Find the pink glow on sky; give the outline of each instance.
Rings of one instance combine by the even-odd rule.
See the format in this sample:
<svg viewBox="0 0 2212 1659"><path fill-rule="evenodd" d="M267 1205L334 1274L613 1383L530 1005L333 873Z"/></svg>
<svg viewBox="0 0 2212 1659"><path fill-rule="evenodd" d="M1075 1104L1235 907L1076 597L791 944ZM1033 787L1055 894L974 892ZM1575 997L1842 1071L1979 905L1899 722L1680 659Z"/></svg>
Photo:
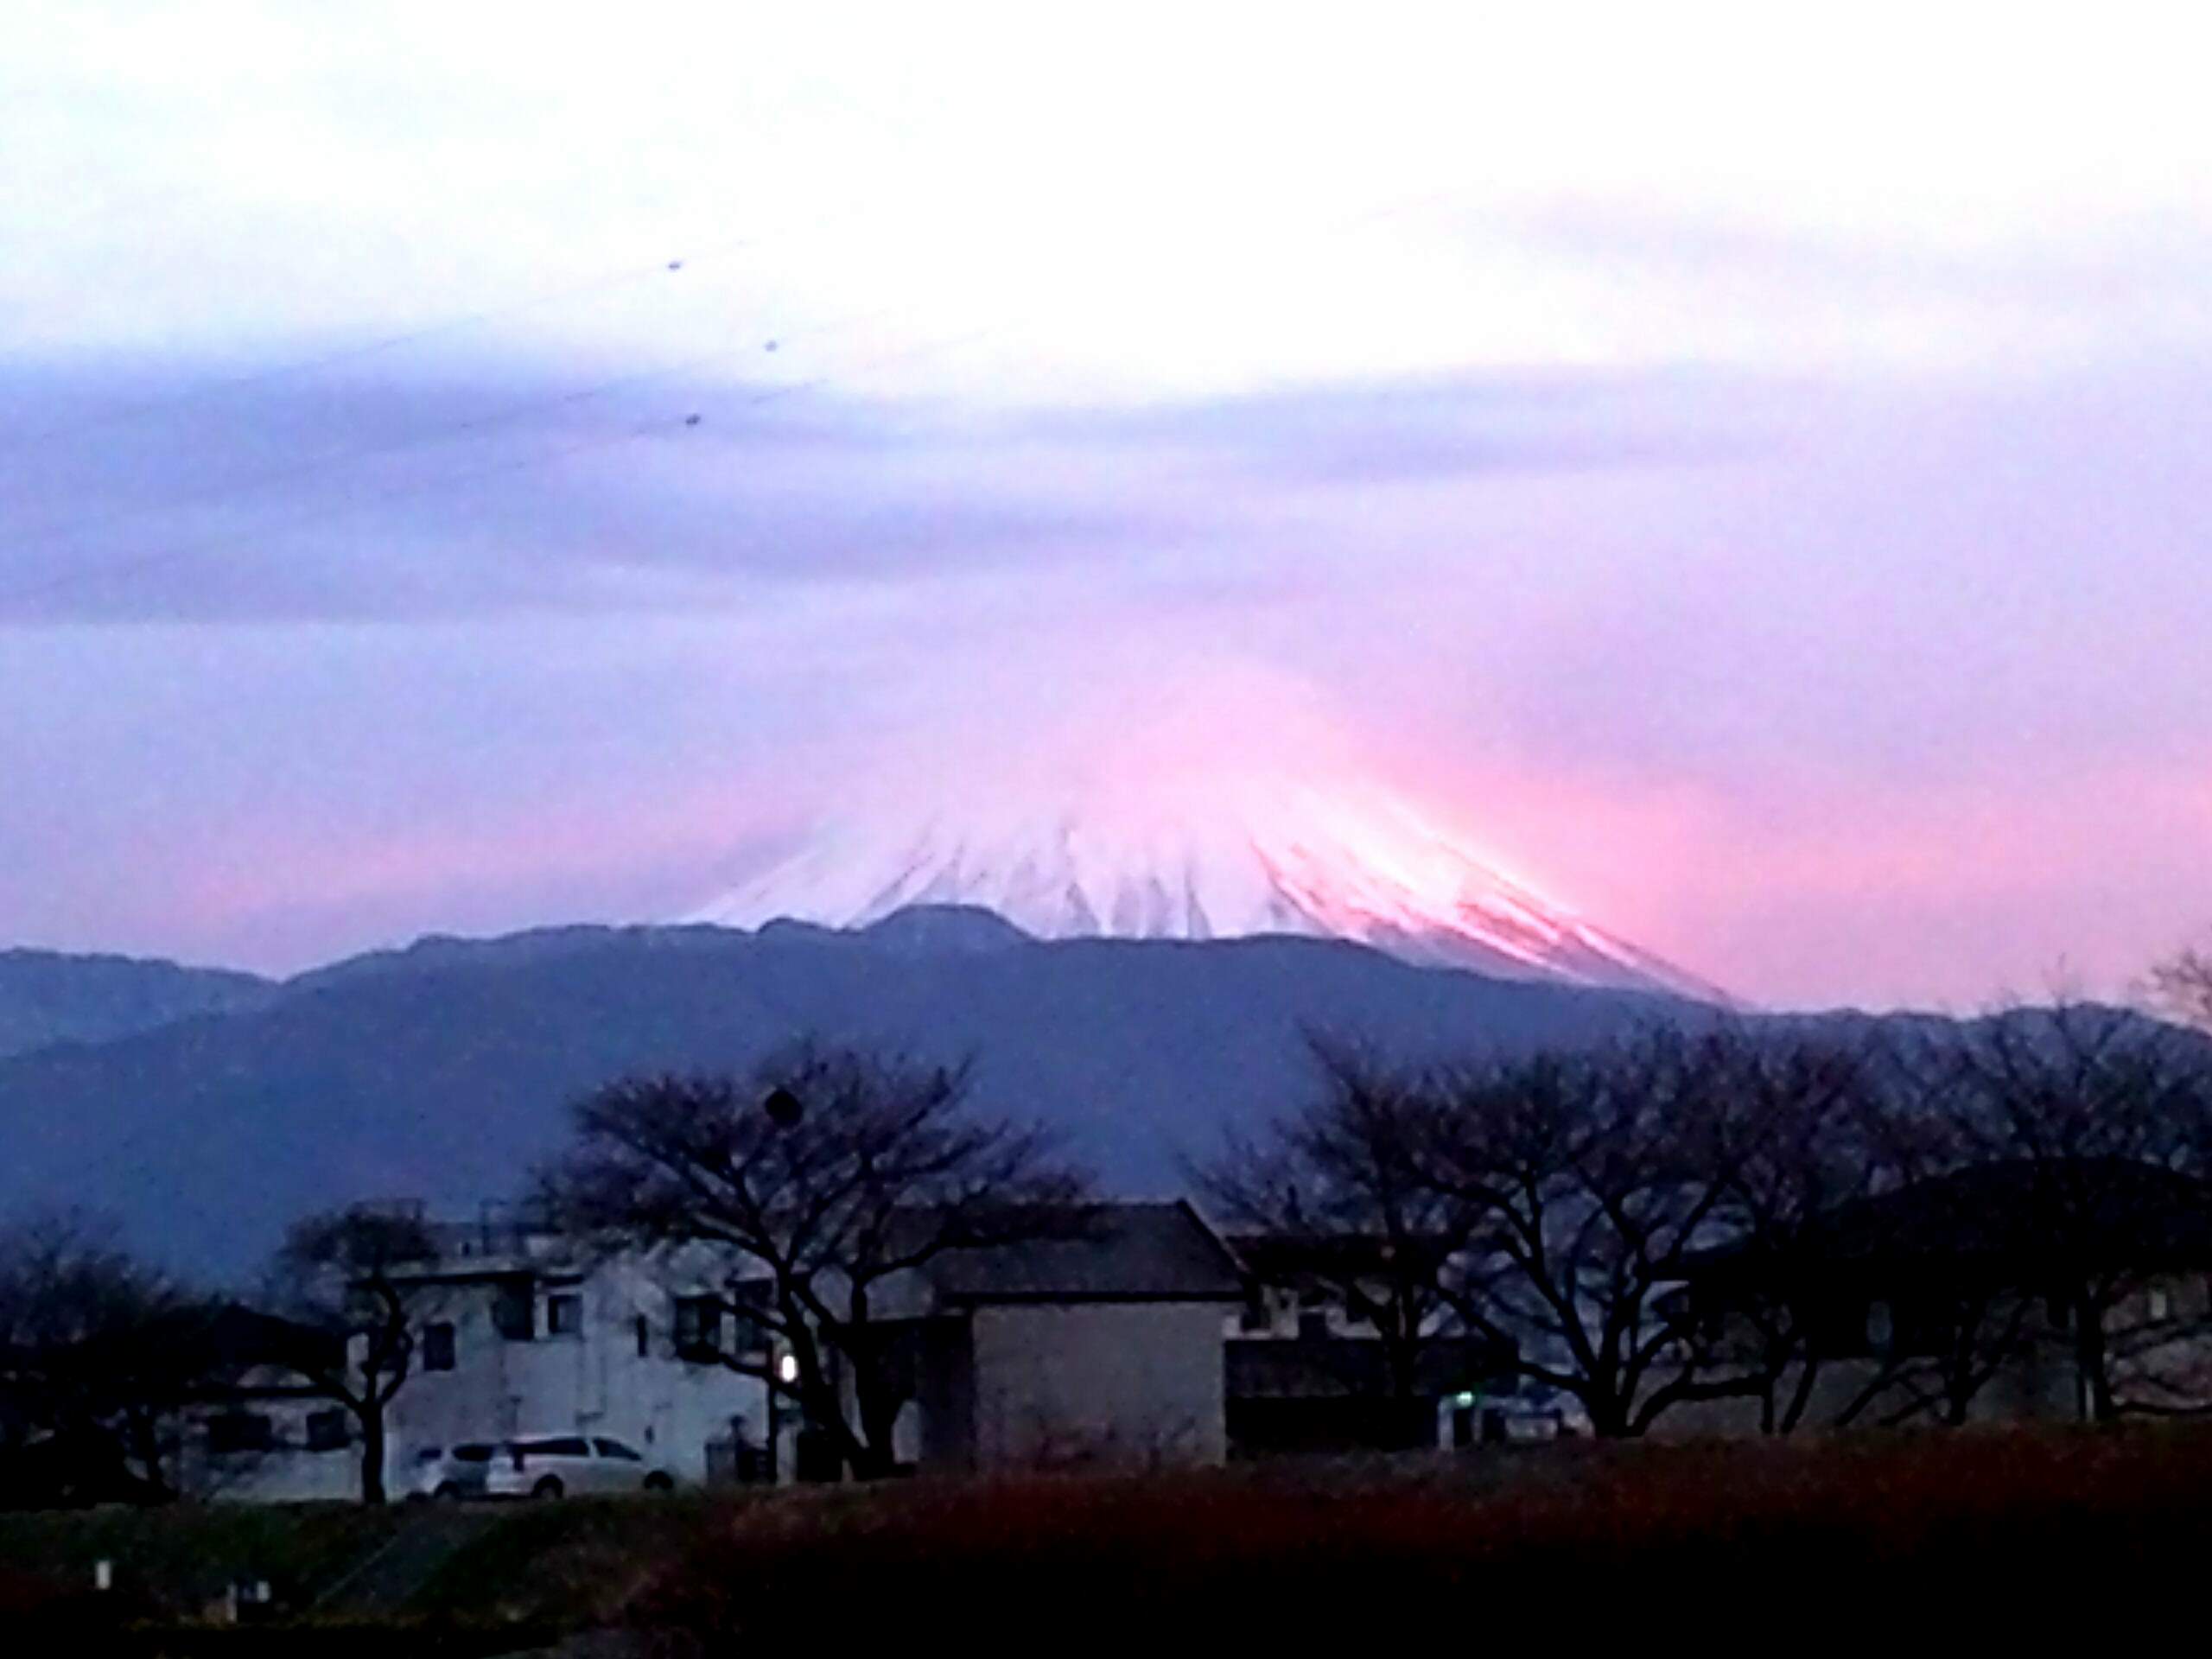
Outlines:
<svg viewBox="0 0 2212 1659"><path fill-rule="evenodd" d="M1185 817L1284 778L1352 798L1376 783L1573 912L1758 1003L1975 1003L2067 971L2108 991L2212 923L2212 138L2201 18L2121 3L2091 27L2004 9L1861 5L1844 19L1771 6L1363 7L1356 24L1306 28L1278 7L1124 6L1075 44L1040 7L683 8L668 21L562 31L524 5L381 5L334 35L270 0L214 0L157 16L52 7L12 32L0 79L0 942L168 954L286 970L419 934L690 914L823 811L1023 813L1075 796L1092 811Z"/></svg>

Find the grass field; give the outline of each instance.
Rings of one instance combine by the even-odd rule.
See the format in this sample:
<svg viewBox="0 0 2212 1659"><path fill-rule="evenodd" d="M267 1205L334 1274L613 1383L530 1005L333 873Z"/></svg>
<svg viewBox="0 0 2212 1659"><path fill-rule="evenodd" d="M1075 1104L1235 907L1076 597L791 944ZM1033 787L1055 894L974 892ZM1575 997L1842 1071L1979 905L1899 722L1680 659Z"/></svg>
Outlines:
<svg viewBox="0 0 2212 1659"><path fill-rule="evenodd" d="M376 1513L327 1506L0 1516L0 1616L50 1626L138 1620L137 1651L495 1653L597 1625L656 1630L671 1651L888 1640L959 1630L969 1645L1003 1651L1020 1632L1064 1643L1178 1636L1370 1643L1389 1629L1404 1643L1427 1621L1543 1618L1586 1634L1704 1636L1783 1625L1808 1637L1942 1618L2019 1630L2164 1598L2182 1610L2212 1548L2212 1429L2178 1426L2117 1432L1965 1432L1780 1443L1552 1446L1452 1459L1273 1465L1179 1476L1050 1478ZM188 1630L228 1577L267 1576L278 1586L294 1646L278 1631ZM99 1558L114 1561L118 1590L105 1599L83 1593Z"/></svg>

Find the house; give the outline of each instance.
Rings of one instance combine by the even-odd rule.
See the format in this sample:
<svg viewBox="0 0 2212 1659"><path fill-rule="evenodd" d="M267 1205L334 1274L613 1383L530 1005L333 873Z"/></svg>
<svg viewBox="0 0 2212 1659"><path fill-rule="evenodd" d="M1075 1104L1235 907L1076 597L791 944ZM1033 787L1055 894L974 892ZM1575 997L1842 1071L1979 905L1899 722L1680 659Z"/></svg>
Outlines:
<svg viewBox="0 0 2212 1659"><path fill-rule="evenodd" d="M1471 1444L1478 1436L1479 1401L1511 1382L1514 1354L1496 1343L1453 1332L1440 1312L1429 1313L1413 1332L1387 1332L1392 1248L1385 1239L1368 1235L1246 1234L1230 1241L1247 1272L1247 1297L1224 1328L1226 1421L1235 1455L1399 1450Z"/></svg>
<svg viewBox="0 0 2212 1659"><path fill-rule="evenodd" d="M726 1316L729 1264L721 1255L696 1251L605 1252L557 1233L522 1209L488 1205L475 1222L430 1225L435 1255L393 1274L416 1319L414 1372L390 1406L386 1432L399 1467L459 1442L499 1440L526 1435L591 1433L622 1441L680 1481L695 1483L735 1471L739 1449L772 1446L775 1437L767 1384L723 1364L723 1357L759 1340Z"/></svg>
<svg viewBox="0 0 2212 1659"><path fill-rule="evenodd" d="M182 1407L169 1433L177 1490L203 1498L268 1501L345 1499L359 1494L360 1465L349 1413L307 1385L303 1373L329 1364L343 1349L343 1337L316 1326L231 1302L178 1338L192 1352L188 1370L203 1379L195 1397Z"/></svg>
<svg viewBox="0 0 2212 1659"><path fill-rule="evenodd" d="M391 1270L414 1323L413 1370L387 1410L388 1484L396 1497L410 1490L412 1469L457 1444L581 1433L622 1441L682 1482L821 1478L818 1447L789 1391L766 1383L781 1358L766 1327L746 1317L747 1304L767 1287L756 1262L702 1247L642 1252L595 1249L518 1211L488 1209L476 1222L429 1224L434 1253ZM878 1286L875 1316L908 1395L893 1433L897 1459L908 1470L950 1472L1096 1462L1218 1463L1226 1454L1220 1329L1243 1296L1243 1274L1229 1250L1187 1204L1111 1204L1084 1211L1081 1226L1025 1243L947 1250ZM348 1422L283 1377L281 1365L255 1377L251 1406L234 1401L200 1426L221 1494L264 1499L349 1495L359 1477ZM734 1370L728 1358L748 1360L763 1376Z"/></svg>
<svg viewBox="0 0 2212 1659"><path fill-rule="evenodd" d="M1220 1464L1228 1454L1221 1334L1224 1313L1243 1301L1244 1274L1228 1248L1187 1202L1100 1205L1077 1232L1027 1242L945 1252L924 1264L900 1293L915 1358L913 1402L899 1422L898 1455L921 1471L959 1471L1084 1463Z"/></svg>
<svg viewBox="0 0 2212 1659"><path fill-rule="evenodd" d="M1786 1329L1799 1343L1776 1380L1776 1396L1796 1403L1806 1423L1878 1422L1914 1414L1976 1421L2069 1419L2092 1415L2090 1354L2101 1353L2116 1395L2164 1412L2212 1408L2212 1185L2159 1166L2115 1160L2004 1160L1963 1169L1837 1206L1784 1242L1744 1239L1685 1256L1669 1316L1696 1323L1723 1364L1752 1362L1768 1332ZM1669 1415L1669 1433L1755 1430L1772 1404L1755 1399L1711 1402Z"/></svg>

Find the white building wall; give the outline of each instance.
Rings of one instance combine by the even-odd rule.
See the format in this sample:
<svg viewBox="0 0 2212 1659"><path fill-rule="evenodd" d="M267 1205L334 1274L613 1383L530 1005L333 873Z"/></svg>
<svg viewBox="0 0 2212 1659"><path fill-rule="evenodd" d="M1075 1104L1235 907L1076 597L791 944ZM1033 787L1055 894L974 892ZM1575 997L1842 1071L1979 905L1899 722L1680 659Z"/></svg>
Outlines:
<svg viewBox="0 0 2212 1659"><path fill-rule="evenodd" d="M454 1324L454 1365L450 1370L416 1370L392 1404L390 1431L396 1467L405 1467L423 1447L525 1435L595 1433L626 1441L681 1482L704 1482L708 1474L708 1443L728 1438L738 1419L755 1445L766 1439L766 1385L719 1363L678 1357L674 1345L675 1297L671 1287L631 1264L610 1262L574 1282L538 1284L530 1339L509 1338L493 1322L499 1292L488 1283L449 1294L444 1316ZM574 1332L551 1333L547 1306L550 1297L580 1296L582 1323ZM645 1352L639 1351L638 1320L645 1320ZM722 1338L726 1348L732 1336L725 1319Z"/></svg>

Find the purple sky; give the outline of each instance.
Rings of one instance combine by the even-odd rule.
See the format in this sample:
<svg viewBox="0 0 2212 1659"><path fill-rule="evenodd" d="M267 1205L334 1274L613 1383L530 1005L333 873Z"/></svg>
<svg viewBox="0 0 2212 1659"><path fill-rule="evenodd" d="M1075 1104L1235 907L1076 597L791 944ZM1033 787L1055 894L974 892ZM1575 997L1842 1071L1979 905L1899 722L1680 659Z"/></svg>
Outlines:
<svg viewBox="0 0 2212 1659"><path fill-rule="evenodd" d="M0 70L0 941L175 954L281 969L419 933L686 912L761 845L865 779L975 793L1071 751L1299 766L1408 789L1602 924L1759 1001L1972 1004L2055 975L2113 989L2212 919L2212 118L2166 10L2043 35L2007 11L1853 9L1848 39L1756 9L1572 9L1439 35L1433 11L1359 8L1357 35L1285 31L1278 10L1113 8L1079 38L1039 8L816 9L769 23L715 9L378 6L341 29L275 6L29 8Z"/></svg>

